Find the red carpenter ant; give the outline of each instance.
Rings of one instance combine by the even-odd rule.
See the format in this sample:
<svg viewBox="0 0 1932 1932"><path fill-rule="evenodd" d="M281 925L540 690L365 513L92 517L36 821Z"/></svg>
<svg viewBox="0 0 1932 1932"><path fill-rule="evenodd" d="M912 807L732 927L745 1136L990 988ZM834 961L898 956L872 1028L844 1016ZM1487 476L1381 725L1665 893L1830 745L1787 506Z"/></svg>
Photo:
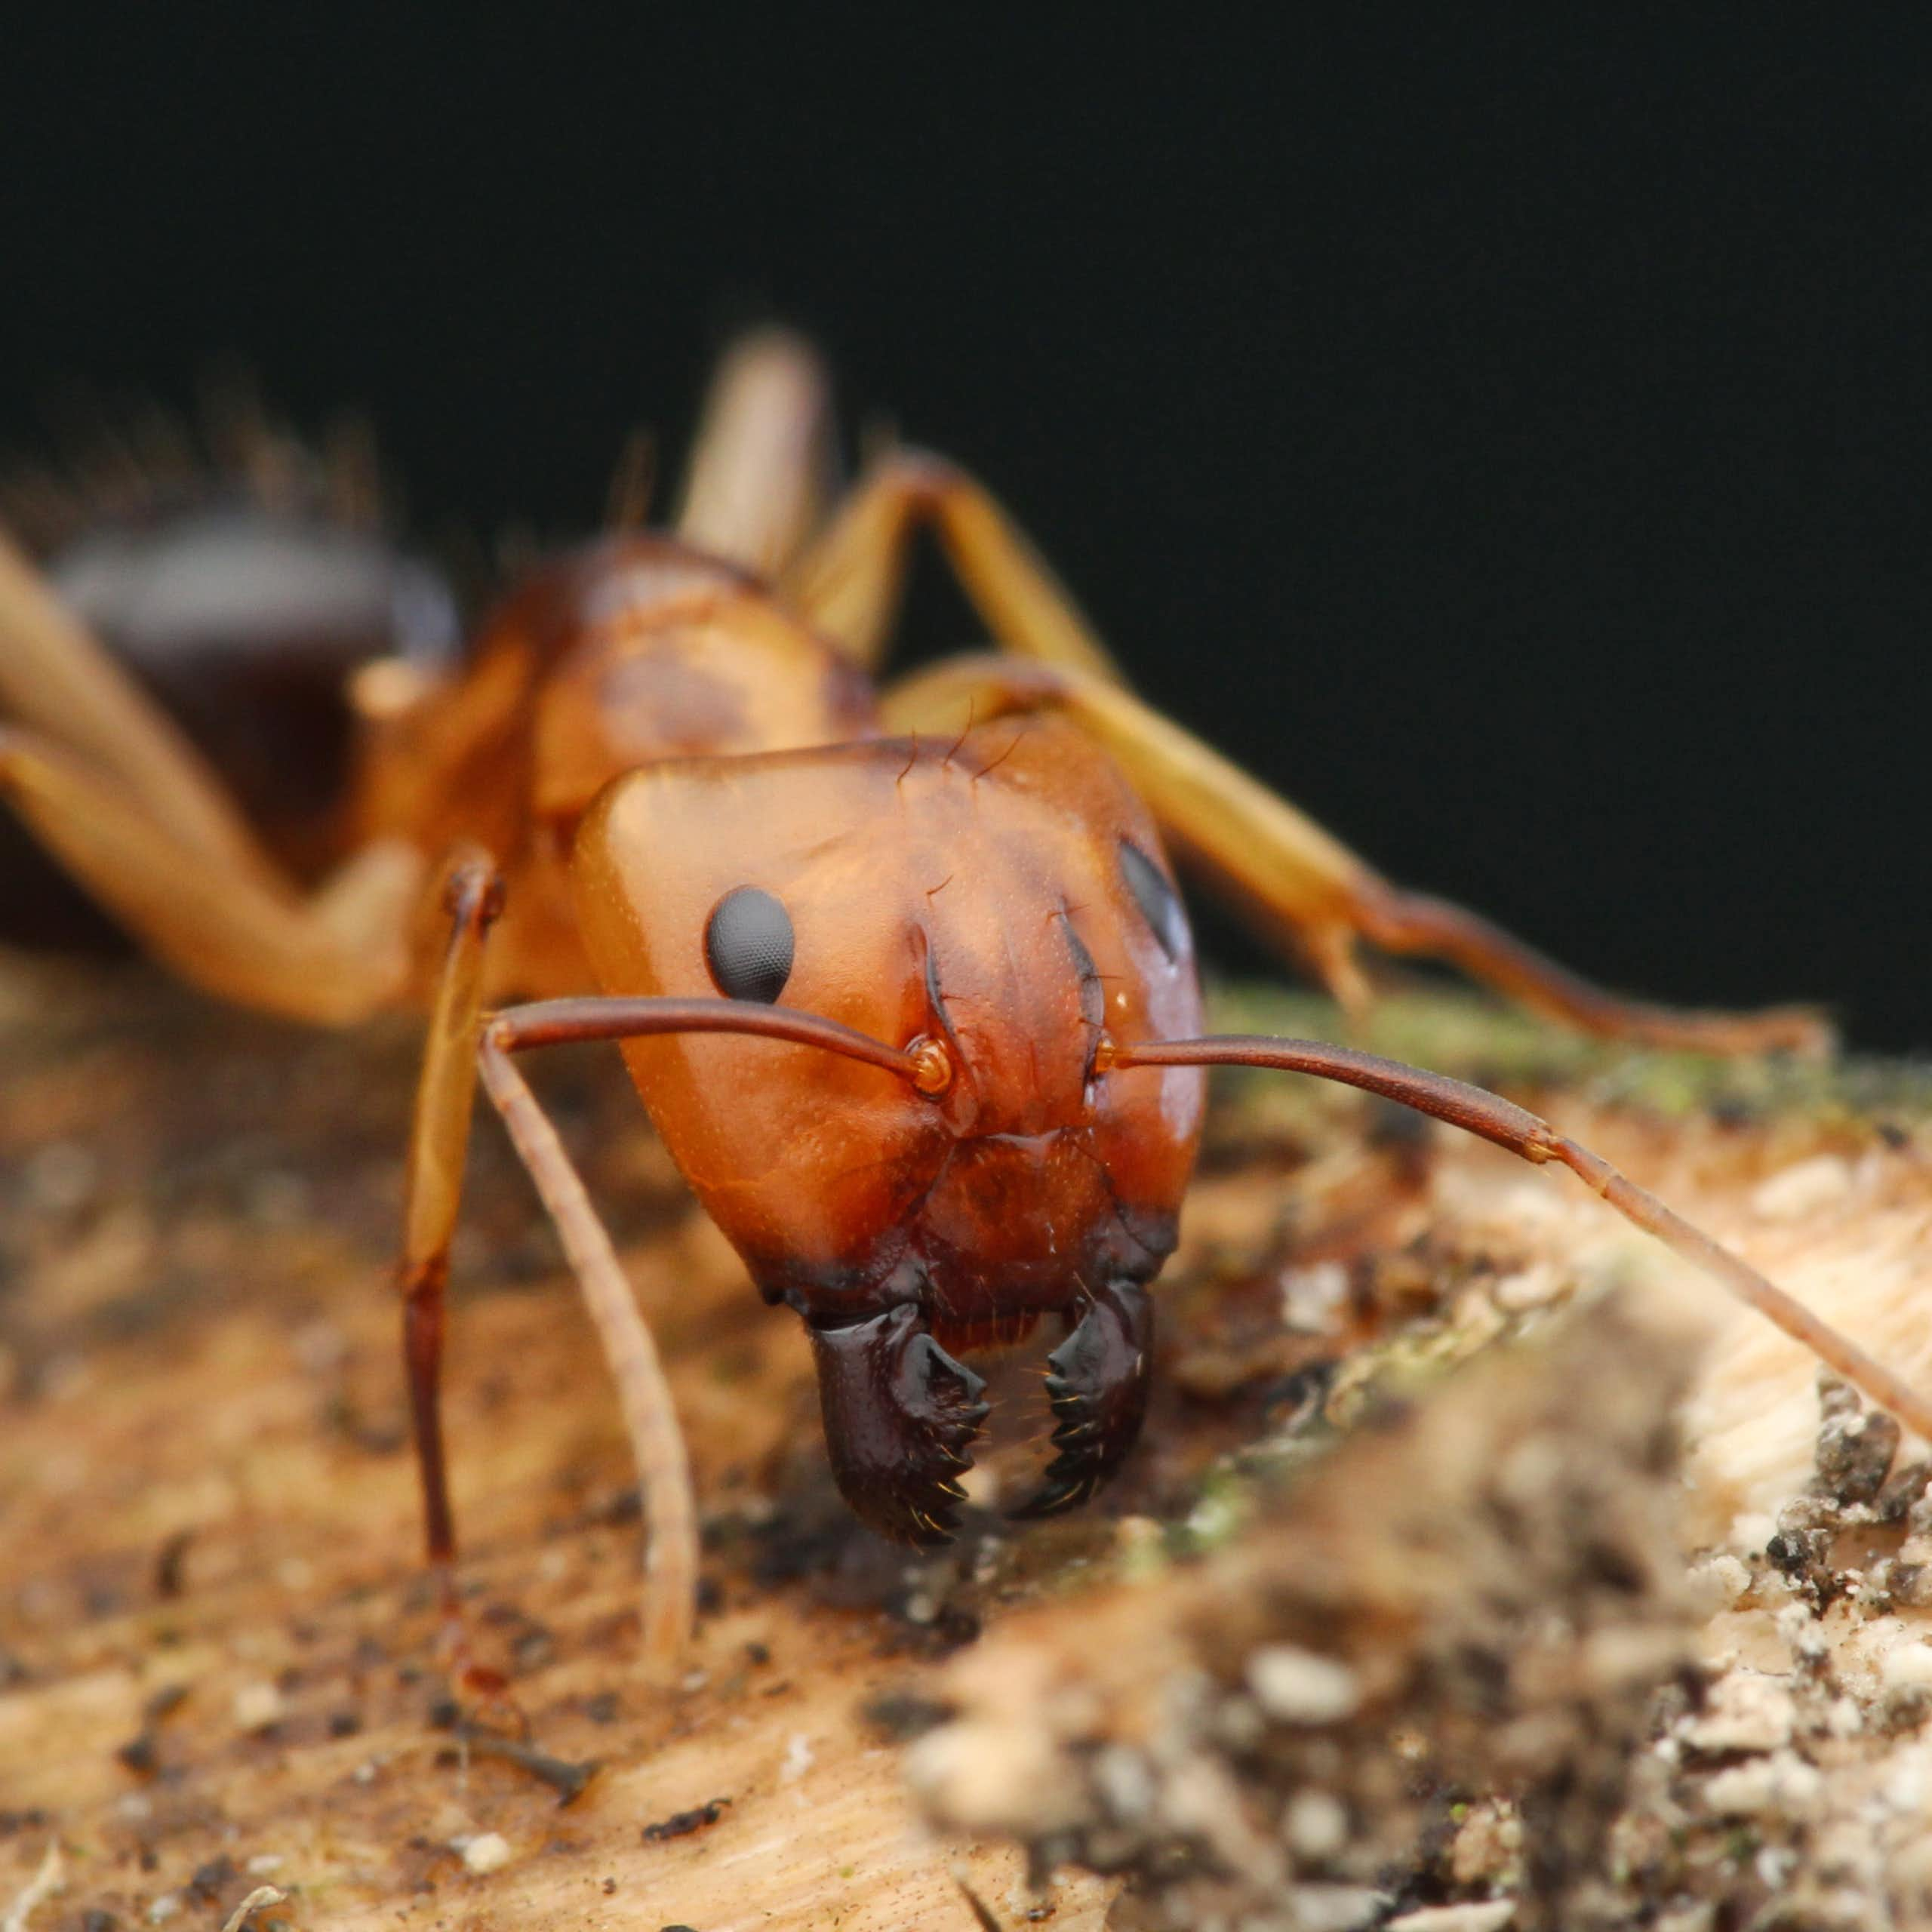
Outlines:
<svg viewBox="0 0 1932 1932"><path fill-rule="evenodd" d="M611 1358L641 1476L650 1538L645 1632L654 1656L675 1655L691 1629L697 1540L685 1452L650 1337L590 1204L513 1057L554 1041L616 1040L657 1131L767 1299L794 1307L811 1336L832 1469L854 1510L882 1534L918 1544L949 1536L985 1405L963 1354L1053 1318L1067 1331L1048 1358L1056 1454L1021 1515L1073 1507L1111 1478L1137 1436L1147 1396L1155 1278L1171 1250L1200 1137L1206 1066L1281 1067L1352 1084L1578 1175L1614 1208L1720 1278L1924 1436L1932 1405L1601 1159L1524 1109L1480 1090L1338 1046L1266 1038L1204 1038L1191 939L1166 851L1197 864L1358 1006L1358 944L1443 958L1536 1008L1607 1035L1730 1052L1823 1043L1812 1015L1677 1014L1604 995L1457 907L1398 891L1294 808L1135 698L1060 587L980 487L934 457L888 453L842 503L822 500L826 392L817 362L795 340L769 333L740 343L718 376L672 535L620 528L534 571L500 604L460 671L386 660L355 676L360 749L337 830L349 858L306 896L289 883L194 753L13 549L0 549L1 787L49 851L150 950L202 987L249 1006L337 1026L401 1003L429 1008L429 1036L411 1144L401 1288L430 1558L446 1580L454 1552L438 1401L447 1269L478 1072L557 1223ZM933 530L1001 648L873 688L912 537Z"/></svg>

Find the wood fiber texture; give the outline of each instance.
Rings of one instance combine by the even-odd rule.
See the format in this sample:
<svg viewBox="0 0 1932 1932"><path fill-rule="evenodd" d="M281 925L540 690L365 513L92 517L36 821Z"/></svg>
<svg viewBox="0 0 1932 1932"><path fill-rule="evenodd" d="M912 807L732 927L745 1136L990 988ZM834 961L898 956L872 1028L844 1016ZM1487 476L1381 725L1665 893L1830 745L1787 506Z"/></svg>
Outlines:
<svg viewBox="0 0 1932 1932"><path fill-rule="evenodd" d="M1818 1498L1819 1399L1810 1365L1566 1184L1342 1095L1264 1077L1228 1082L1162 1300L1161 1380L1146 1445L1103 1506L1021 1533L989 1520L951 1554L909 1558L854 1527L826 1477L805 1341L788 1313L764 1309L651 1138L611 1055L576 1050L533 1063L660 1337L692 1448L706 1533L705 1609L688 1674L658 1686L635 1668L640 1526L614 1401L548 1229L494 1125L479 1127L456 1268L447 1404L466 1600L484 1654L507 1671L536 1749L595 1774L571 1799L441 1709L390 1282L414 1029L315 1035L223 1013L144 974L2 961L0 990L0 1918L59 1841L63 1885L26 1915L32 1928L220 1924L260 1884L291 1894L261 1916L295 1927L973 1927L962 1876L1002 1926L1096 1927L1161 1908L1077 1865L1028 1886L1037 1821L984 1814L972 1835L928 1824L904 1770L1006 1643L1078 1649L1083 1629L1149 1631L1152 1659L1175 1654L1161 1597L1275 1519L1253 1497L1372 1417L1385 1395L1553 1322L1579 1293L1662 1296L1708 1331L1682 1411L1686 1643L1716 1698L1746 1669L1796 1712L1705 1758L1710 1776L1675 1790L1683 1873L1629 1884L1632 1918L1666 1894L1761 1905L1772 1888L1850 1887L1898 1924L1927 1923L1900 1780L1932 1772L1916 1730L1931 1681L1905 1512L1840 1522ZM1839 1077L1620 1058L1449 1001L1392 1008L1373 1044L1506 1085L1748 1251L1906 1374L1932 1378L1932 1141L1922 1081L1884 1069ZM1506 1792L1465 1792L1462 1818L1498 1818L1494 1854L1417 1826L1407 1893L1376 1908L1534 1897ZM998 1382L1013 1438L985 1481L1041 1454L1048 1420L1031 1367ZM1857 1872L1828 1865L1835 1781L1886 1812ZM1633 1722L1629 1831L1647 1829L1645 1755L1689 1715L1665 1703ZM1828 1677L1859 1720L1806 1727ZM1764 1788L1709 1794L1709 1777L1763 1760ZM1269 998L1267 1021L1305 1027L1315 1009Z"/></svg>

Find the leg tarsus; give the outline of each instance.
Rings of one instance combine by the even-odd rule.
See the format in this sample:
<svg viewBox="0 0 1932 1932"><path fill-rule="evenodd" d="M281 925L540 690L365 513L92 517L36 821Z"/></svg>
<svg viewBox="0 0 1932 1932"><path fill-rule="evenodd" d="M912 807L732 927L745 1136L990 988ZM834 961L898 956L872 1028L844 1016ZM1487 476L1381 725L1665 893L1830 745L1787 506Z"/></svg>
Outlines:
<svg viewBox="0 0 1932 1932"><path fill-rule="evenodd" d="M436 1651L455 1699L471 1704L465 1721L475 1723L493 1714L500 1718L516 1735L528 1737L530 1721L514 1697L509 1678L501 1671L481 1660L457 1584L453 1562L442 1562L433 1566L439 1621Z"/></svg>
<svg viewBox="0 0 1932 1932"><path fill-rule="evenodd" d="M446 1457L439 1407L441 1367L445 1334L447 1257L405 1267L401 1283L404 1312L404 1344L413 1435L423 1499L426 1548L429 1562L446 1573L455 1555L454 1533L448 1491ZM446 1576L440 1590L448 1605L455 1593Z"/></svg>
<svg viewBox="0 0 1932 1932"><path fill-rule="evenodd" d="M1016 1518L1041 1518L1078 1506L1113 1477L1138 1438L1147 1401L1154 1320L1152 1297L1138 1284L1121 1282L1100 1290L1065 1341L1049 1355L1046 1387L1057 1423L1052 1440L1058 1452L1035 1494L1008 1513Z"/></svg>
<svg viewBox="0 0 1932 1932"><path fill-rule="evenodd" d="M1611 994L1566 969L1472 912L1438 898L1398 891L1371 876L1361 881L1351 898L1357 929L1363 938L1386 952L1441 958L1536 1011L1591 1033L1662 1048L1737 1055L1785 1049L1817 1057L1830 1051L1834 1035L1830 1023L1814 1009L1794 1006L1743 1013L1672 1009Z"/></svg>

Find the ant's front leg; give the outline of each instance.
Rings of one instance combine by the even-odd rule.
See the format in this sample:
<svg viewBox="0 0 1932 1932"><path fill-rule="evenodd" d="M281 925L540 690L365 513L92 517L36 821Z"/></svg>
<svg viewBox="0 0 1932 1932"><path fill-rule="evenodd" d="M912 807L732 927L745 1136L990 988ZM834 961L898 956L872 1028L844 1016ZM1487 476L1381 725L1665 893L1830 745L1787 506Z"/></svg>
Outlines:
<svg viewBox="0 0 1932 1932"><path fill-rule="evenodd" d="M473 1663L454 1581L455 1540L440 1407L441 1373L446 1328L449 1254L458 1214L475 1100L486 937L502 906L502 884L493 862L479 851L457 853L446 869L445 899L451 928L439 974L414 1110L406 1172L404 1237L397 1279L403 1308L403 1340L414 1437L423 1500L426 1553L438 1585L445 1641L458 1683L491 1694L501 1692L501 1680Z"/></svg>
<svg viewBox="0 0 1932 1932"><path fill-rule="evenodd" d="M1063 1343L1048 1356L1046 1386L1057 1425L1051 1439L1057 1452L1036 1493L1008 1513L1018 1518L1041 1518L1079 1506L1113 1477L1138 1438L1147 1403L1154 1320L1152 1300L1142 1285L1124 1281L1098 1290Z"/></svg>
<svg viewBox="0 0 1932 1932"><path fill-rule="evenodd" d="M929 1331L924 1312L909 1302L869 1318L841 1324L808 1319L820 1385L825 1438L835 1479L851 1508L869 1527L893 1541L934 1547L952 1540L964 1493L957 1478L971 1464L971 1445L989 1412L981 1379L946 1352Z"/></svg>

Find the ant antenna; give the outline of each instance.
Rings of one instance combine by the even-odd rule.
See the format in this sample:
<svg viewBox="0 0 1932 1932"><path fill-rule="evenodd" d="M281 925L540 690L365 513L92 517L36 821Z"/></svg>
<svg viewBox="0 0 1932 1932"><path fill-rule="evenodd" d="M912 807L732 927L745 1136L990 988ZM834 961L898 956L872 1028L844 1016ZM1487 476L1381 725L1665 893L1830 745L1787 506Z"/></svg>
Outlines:
<svg viewBox="0 0 1932 1932"><path fill-rule="evenodd" d="M1484 1139L1536 1165L1561 1164L1626 1219L1718 1281L1924 1440L1932 1441L1932 1403L1793 1297L1597 1155L1526 1109L1472 1084L1349 1048L1314 1041L1257 1035L1225 1035L1186 1040L1102 1044L1096 1063L1102 1069L1164 1066L1247 1066L1306 1073L1379 1095Z"/></svg>

